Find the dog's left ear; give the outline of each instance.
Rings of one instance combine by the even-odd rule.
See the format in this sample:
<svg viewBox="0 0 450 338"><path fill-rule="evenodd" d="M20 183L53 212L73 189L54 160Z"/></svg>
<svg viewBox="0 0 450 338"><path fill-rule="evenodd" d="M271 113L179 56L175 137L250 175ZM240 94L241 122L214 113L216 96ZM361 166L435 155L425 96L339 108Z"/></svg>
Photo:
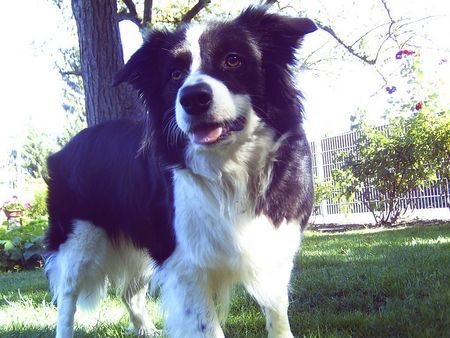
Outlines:
<svg viewBox="0 0 450 338"><path fill-rule="evenodd" d="M316 31L317 27L313 21L307 18L298 18L283 16L276 14L267 13L267 9L263 7L256 8L251 7L243 11L236 21L248 28L252 34L258 39L258 43L262 49L266 57L274 56L278 61L289 64L293 63L295 59L295 49L299 47L304 35Z"/></svg>
<svg viewBox="0 0 450 338"><path fill-rule="evenodd" d="M155 76L152 71L158 70L159 61L157 57L159 53L158 52L168 33L164 31L153 31L148 35L143 44L131 57L121 70L116 74L112 85L116 86L124 82L130 83L135 88L139 90L142 89L143 82L146 81L146 77L151 76Z"/></svg>
<svg viewBox="0 0 450 338"><path fill-rule="evenodd" d="M122 83L125 82L132 84L135 88L140 75L142 66L145 62L145 52L144 47L139 48L131 57L127 63L115 74L114 79L112 85L117 86Z"/></svg>

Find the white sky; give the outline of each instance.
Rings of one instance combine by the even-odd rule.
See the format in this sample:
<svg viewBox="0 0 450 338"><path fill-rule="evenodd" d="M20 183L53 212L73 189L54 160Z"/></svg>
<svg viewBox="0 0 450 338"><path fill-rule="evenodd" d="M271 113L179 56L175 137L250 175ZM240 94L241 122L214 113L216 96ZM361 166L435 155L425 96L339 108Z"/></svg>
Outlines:
<svg viewBox="0 0 450 338"><path fill-rule="evenodd" d="M387 101L389 96L383 88L379 91L380 87L383 83L375 71L368 66L364 66L359 62L337 63L338 68L333 70L334 75L320 74L318 75L308 71L301 74L301 89L305 93L307 114L306 129L312 139L325 135L332 135L343 131L347 131L350 125L349 120L350 115L355 113L358 108L367 109L369 119L378 120L388 106ZM421 18L432 15L437 16L414 27L417 31L417 35L426 35L428 39L417 39L423 42L416 50L420 55L426 80L444 79L446 83L445 88L440 88L442 96L450 108L450 2L438 0L423 1L419 0L395 0L388 3L395 18ZM308 8L306 12L317 17L319 12L329 12L328 16L333 19L333 26L338 27L347 33L348 41L360 36L374 25L373 22L364 28L364 16L371 15L378 18L383 22L386 15L382 7L369 8L376 2L372 1L361 1L343 0L339 1L327 0L318 1L310 0L305 0L299 2ZM314 36L309 36L304 45L305 49L323 39L329 39L329 35L321 30ZM344 22L332 14L340 11L353 12L355 17L354 21ZM397 85L399 90L396 94L407 91L398 85L398 79L388 77L389 85ZM395 72L399 69L399 63L396 59L393 51L390 65ZM319 3L327 3L326 8L320 8ZM446 63L442 64L441 59L448 59Z"/></svg>
<svg viewBox="0 0 450 338"><path fill-rule="evenodd" d="M0 14L0 45L2 49L0 59L0 163L6 160L9 153L13 146L21 144L29 127L55 135L62 131L64 120L64 112L62 108L62 82L53 62L59 47L68 47L76 43L64 29L64 22L58 9L47 0L21 0L2 3L2 10ZM300 86L306 98L307 119L306 128L312 139L322 135L346 131L349 126L349 116L359 107L370 107L376 116L383 113L387 97L382 92L375 97L371 97L380 84L376 74L357 63L344 65L340 63L333 71L334 75L329 77L326 73L303 72L300 77ZM440 0L391 0L393 15L416 17L439 15L436 19L430 20L422 29L430 35L430 40L420 53L429 61L430 76L437 76L437 71L450 79L450 3ZM364 32L358 20L358 13L352 3L357 3L361 9L367 2L324 0L320 2L310 0L298 1L304 11L314 17L320 12L346 11L355 12L355 20L338 23L349 32ZM122 26L125 55L129 55L140 45L140 36L133 24L129 23ZM312 49L318 42L329 38L325 32L318 32L307 37L304 44L304 50ZM251 0L224 2L229 6L244 8ZM444 67L435 68L439 60L445 58L449 61ZM326 4L325 8L319 8L319 3ZM450 88L447 88L448 97L450 98Z"/></svg>

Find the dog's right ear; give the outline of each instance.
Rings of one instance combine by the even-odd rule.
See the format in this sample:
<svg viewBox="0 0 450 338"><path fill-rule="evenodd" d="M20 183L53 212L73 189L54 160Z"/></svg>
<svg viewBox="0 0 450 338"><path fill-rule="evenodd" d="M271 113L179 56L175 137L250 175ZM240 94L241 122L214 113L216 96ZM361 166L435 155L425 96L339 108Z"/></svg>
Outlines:
<svg viewBox="0 0 450 338"><path fill-rule="evenodd" d="M248 29L256 39L259 47L262 51L267 64L292 65L295 63L295 53L305 35L313 32L318 29L314 22L308 18L290 17L268 12L268 7L253 7L251 6L242 12L235 20L239 25L242 25Z"/></svg>
<svg viewBox="0 0 450 338"><path fill-rule="evenodd" d="M141 84L145 81L145 77L149 75L149 65L157 65L158 51L161 47L167 33L159 31L152 31L147 37L142 45L131 57L125 65L115 76L112 85L116 86L124 82L130 83L135 88L139 90L142 88Z"/></svg>

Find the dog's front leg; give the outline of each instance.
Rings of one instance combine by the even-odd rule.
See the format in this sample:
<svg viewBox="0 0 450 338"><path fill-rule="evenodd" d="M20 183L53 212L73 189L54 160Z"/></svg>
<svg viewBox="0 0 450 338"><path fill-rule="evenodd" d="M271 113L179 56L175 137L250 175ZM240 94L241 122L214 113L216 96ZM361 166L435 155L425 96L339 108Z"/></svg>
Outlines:
<svg viewBox="0 0 450 338"><path fill-rule="evenodd" d="M287 338L294 338L290 328L289 321L287 313L288 305L286 297L281 297L284 299L280 299L280 303L274 308L263 308L266 319L266 328L268 332L268 337L271 338L280 338L278 337Z"/></svg>
<svg viewBox="0 0 450 338"><path fill-rule="evenodd" d="M57 309L58 307L57 317L56 338L68 338L73 337L74 323L74 315L75 315L78 292L70 290L66 288L68 290L63 290L59 295L57 299Z"/></svg>
<svg viewBox="0 0 450 338"><path fill-rule="evenodd" d="M203 338L223 338L224 334L220 326L216 310L213 299L212 292L208 286L208 272L202 269L184 266L177 264L168 270L162 283L161 294L163 306L167 314L165 329L170 337Z"/></svg>

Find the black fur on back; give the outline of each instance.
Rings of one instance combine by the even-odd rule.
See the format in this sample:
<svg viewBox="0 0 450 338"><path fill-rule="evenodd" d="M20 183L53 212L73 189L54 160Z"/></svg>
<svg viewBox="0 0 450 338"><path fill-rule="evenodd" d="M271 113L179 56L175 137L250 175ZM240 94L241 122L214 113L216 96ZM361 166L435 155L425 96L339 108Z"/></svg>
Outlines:
<svg viewBox="0 0 450 338"><path fill-rule="evenodd" d="M171 254L176 244L172 226L173 202L170 173L159 166L160 161L152 154L139 152L143 131L143 123L127 120L116 120L86 129L73 138L62 150L48 158L49 180L48 204L50 225L47 235L47 250L55 251L72 230L73 219L87 220L103 228L113 239L125 235L139 247L147 248L152 257L160 264Z"/></svg>

